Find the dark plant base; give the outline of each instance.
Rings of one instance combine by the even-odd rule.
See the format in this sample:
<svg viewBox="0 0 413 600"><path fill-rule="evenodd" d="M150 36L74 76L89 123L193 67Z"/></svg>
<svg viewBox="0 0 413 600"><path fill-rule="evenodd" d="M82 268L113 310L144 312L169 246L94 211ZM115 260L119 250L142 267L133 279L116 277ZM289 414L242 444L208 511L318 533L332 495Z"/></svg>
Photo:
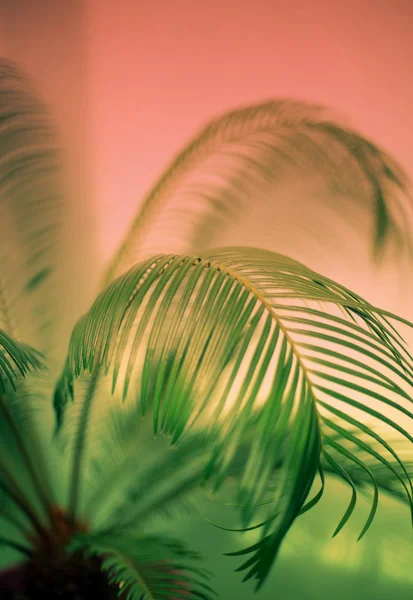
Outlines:
<svg viewBox="0 0 413 600"><path fill-rule="evenodd" d="M100 570L99 561L72 560L44 563L32 562L0 574L0 599L5 600L88 600L94 598L104 600L114 600L118 597L117 590L109 585L105 576Z"/></svg>

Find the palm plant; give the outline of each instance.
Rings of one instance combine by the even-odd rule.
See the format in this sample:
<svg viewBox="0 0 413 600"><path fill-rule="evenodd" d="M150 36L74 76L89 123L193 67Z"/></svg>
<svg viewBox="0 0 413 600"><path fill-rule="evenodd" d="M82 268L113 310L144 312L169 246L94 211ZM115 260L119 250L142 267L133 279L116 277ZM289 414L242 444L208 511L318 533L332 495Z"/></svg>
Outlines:
<svg viewBox="0 0 413 600"><path fill-rule="evenodd" d="M257 531L257 543L230 554L243 558L238 569L260 589L294 520L321 500L327 475L334 475L350 485L351 499L335 533L351 518L359 490L372 489L371 510L359 537L364 535L374 519L381 491L395 495L413 510L411 413L413 360L395 325L404 320L378 308L351 291L286 256L251 247L209 248L219 240L220 232L244 210L247 202L268 196L282 176L316 170L333 189L343 189L375 210L375 252L394 240L404 247L409 246L408 214L401 197L408 189L402 170L387 154L357 133L330 120L322 109L285 99L238 110L212 121L176 158L146 198L129 232L105 273L95 302L73 329L66 360L54 386L56 330L59 319L59 226L64 215L60 158L48 112L16 65L2 61L0 68L0 258L0 444L1 544L4 549L4 568L21 556L25 561L4 572L0 582L11 598L121 597L130 600L210 598L214 595L198 555L159 528L159 515L171 516L184 505L205 515L208 498L233 506L240 532ZM47 435L52 407L56 418L52 444Z"/></svg>

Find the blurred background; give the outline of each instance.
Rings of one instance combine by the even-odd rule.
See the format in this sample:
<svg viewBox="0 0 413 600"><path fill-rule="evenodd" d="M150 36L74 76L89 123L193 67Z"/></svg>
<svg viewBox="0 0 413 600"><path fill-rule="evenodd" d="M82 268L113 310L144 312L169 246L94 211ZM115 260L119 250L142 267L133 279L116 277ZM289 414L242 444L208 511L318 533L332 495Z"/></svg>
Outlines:
<svg viewBox="0 0 413 600"><path fill-rule="evenodd" d="M73 202L68 220L76 242L73 248L74 272L79 291L68 318L75 319L91 300L102 269L119 242L146 191L169 160L209 118L232 107L278 97L292 97L329 105L359 130L389 150L413 177L413 85L411 81L413 58L413 5L410 0L350 0L340 3L318 0L245 0L209 0L208 4L186 0L139 2L132 0L71 0L67 3L50 0L0 0L0 53L20 62L32 75L55 112L68 149ZM285 543L271 579L257 597L266 600L313 600L350 598L367 600L410 599L413 594L413 541L406 508L386 499L367 537L356 544L364 507L336 539L330 537L348 502L348 491L338 484L329 486L327 497L318 508L299 519ZM379 266L372 264L368 246L351 223L343 222L337 230L326 225L334 214L314 203L317 187L307 180L282 188L275 206L229 233L229 242L263 245L297 258L311 267L354 289L372 302L413 320L411 266L392 256ZM177 525L191 542L207 556L209 568L215 572L220 598L252 599L251 587L240 585L240 578L232 573L231 559L222 560L222 554L235 548L229 534L185 517Z"/></svg>

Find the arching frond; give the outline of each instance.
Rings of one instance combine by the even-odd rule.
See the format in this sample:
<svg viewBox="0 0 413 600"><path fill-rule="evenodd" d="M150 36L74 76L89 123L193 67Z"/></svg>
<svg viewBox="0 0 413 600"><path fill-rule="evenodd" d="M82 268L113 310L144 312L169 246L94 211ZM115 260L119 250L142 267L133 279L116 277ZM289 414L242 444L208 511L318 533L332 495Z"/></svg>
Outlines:
<svg viewBox="0 0 413 600"><path fill-rule="evenodd" d="M384 151L349 127L337 124L325 108L303 102L281 99L237 109L212 120L175 158L146 196L125 238L106 271L103 284L105 285L140 261L159 252L172 253L194 253L227 241L221 237L226 228L248 210L259 210L260 202L264 200L273 203L275 215L277 210L277 195L284 181L312 175L324 180L334 204L334 195L341 194L351 196L374 214L375 222L374 248L379 251L391 237L410 246L410 234L406 216L411 213L401 198L407 194L407 178L398 164Z"/></svg>
<svg viewBox="0 0 413 600"><path fill-rule="evenodd" d="M87 556L103 558L102 569L107 573L110 583L118 588L118 596L128 600L179 600L191 597L206 600L212 599L216 595L207 584L208 574L205 570L197 566L198 555L188 550L178 541L167 537L129 536L78 535L72 541L69 548L71 552L81 552Z"/></svg>
<svg viewBox="0 0 413 600"><path fill-rule="evenodd" d="M73 386L76 402L67 407L63 427L58 431L57 442L71 463L68 502L71 513L95 527L114 528L118 531L121 527L142 526L142 522L179 509L189 505L188 494L203 475L209 441L204 434L194 436L177 450L171 451L169 439L161 434L155 438L150 417L143 419L136 402L123 403L117 395L112 396L110 377L104 377L103 369L99 369L99 374L83 377ZM187 459L191 453L191 462ZM140 493L145 488L145 494Z"/></svg>
<svg viewBox="0 0 413 600"><path fill-rule="evenodd" d="M74 382L83 372L101 369L112 377L113 387L129 402L136 401L143 416L150 416L155 434L167 436L179 459L191 468L191 452L182 449L200 434L208 436L205 459L190 486L205 484L217 491L231 476L237 480L237 499L244 528L252 526L259 506L267 506L259 543L237 554L252 554L241 568L260 585L265 580L282 540L296 516L316 501L307 498L317 473L321 469L320 456L355 491L357 483L345 469L349 460L370 475L375 492L369 517L361 535L370 527L378 504L378 483L358 455L361 450L368 452L365 435L374 440L370 453L397 479L405 481L405 496L412 506L412 485L402 459L386 440L397 437L412 445L411 413L413 361L385 312L377 309L352 292L295 261L271 252L249 248L226 248L194 256L160 255L146 260L113 282L101 295L73 331L65 370L54 397L58 426L63 422L66 406L72 396ZM155 465L147 477L157 478ZM169 469L174 469L172 455Z"/></svg>
<svg viewBox="0 0 413 600"><path fill-rule="evenodd" d="M169 439L161 434L154 436L150 415L143 419L136 402L123 403L115 396L111 407L102 407L100 394L95 400L96 413L91 420L88 439L91 451L83 462L83 478L81 518L100 530L113 529L117 531L150 525L153 519L168 518L183 512L199 513L199 507L205 499L203 490L194 490L194 482L203 477L208 453L208 436L197 434L177 449L171 448ZM83 401L77 399L70 411Z"/></svg>
<svg viewBox="0 0 413 600"><path fill-rule="evenodd" d="M55 266L58 259L61 194L59 177L60 173L60 157L56 146L55 135L46 107L33 90L32 84L16 65L4 59L0 59L0 307L0 326L12 336L30 342L43 351L49 350L51 328L56 318L58 287L53 277Z"/></svg>

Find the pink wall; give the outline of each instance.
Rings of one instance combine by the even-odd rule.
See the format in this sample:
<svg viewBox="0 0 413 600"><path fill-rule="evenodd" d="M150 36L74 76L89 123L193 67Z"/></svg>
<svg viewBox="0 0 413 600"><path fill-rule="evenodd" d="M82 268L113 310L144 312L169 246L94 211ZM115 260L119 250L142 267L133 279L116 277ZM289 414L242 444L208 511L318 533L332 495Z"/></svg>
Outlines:
<svg viewBox="0 0 413 600"><path fill-rule="evenodd" d="M210 0L207 4L185 0L138 2L134 0L77 0L64 8L48 0L17 0L2 8L8 20L1 19L0 32L4 31L10 48L32 66L56 101L67 131L74 136L79 177L74 178L79 204L95 203L96 225L88 218L89 238L98 235L100 264L110 256L147 188L173 154L209 117L232 106L279 96L292 96L324 103L344 112L353 124L392 151L413 174L413 86L411 82L413 6L410 0L351 0L341 3L324 0L245 0ZM411 298L413 284L399 283L399 272L394 264L374 273L358 238L344 230L338 233L334 252L329 246L336 233L324 224L329 215L322 217L325 232L299 243L296 233L315 216L300 212L298 199L284 201L284 217L274 224L275 249L293 255L368 296L373 301L413 317ZM259 242L261 233L258 217L253 240ZM78 211L78 230L82 228ZM97 271L91 279L99 279Z"/></svg>
<svg viewBox="0 0 413 600"><path fill-rule="evenodd" d="M206 3L185 0L142 2L120 0L116 3L88 0L89 79L93 105L92 125L95 142L95 167L101 224L101 251L107 257L133 213L139 198L169 158L203 122L216 112L235 105L276 96L294 96L322 102L340 109L350 117L352 123L393 151L413 172L413 86L411 82L413 6L410 0L352 0L341 3L326 0L254 1L212 0Z"/></svg>

